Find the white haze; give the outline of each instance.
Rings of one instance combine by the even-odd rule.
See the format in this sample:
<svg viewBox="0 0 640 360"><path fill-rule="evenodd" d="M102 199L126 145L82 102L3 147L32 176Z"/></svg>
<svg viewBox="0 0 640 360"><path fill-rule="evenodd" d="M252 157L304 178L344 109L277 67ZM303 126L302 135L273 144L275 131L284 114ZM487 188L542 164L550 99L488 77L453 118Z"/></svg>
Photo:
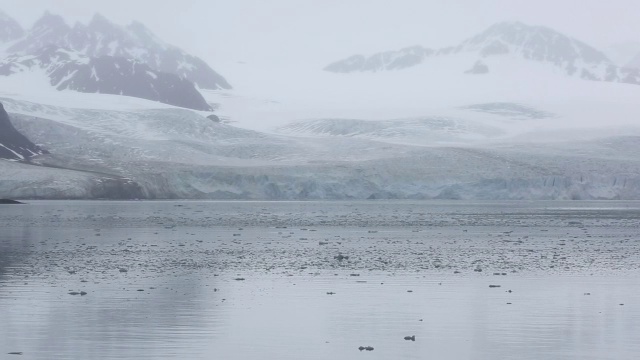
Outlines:
<svg viewBox="0 0 640 360"><path fill-rule="evenodd" d="M563 115L562 124L554 120L536 124L537 130L564 128L634 124L638 115L634 105L640 97L640 86L613 84L585 84L580 80L570 80L532 64L491 74L487 79L471 79L460 74L460 68L446 62L390 73L340 75L321 71L327 64L354 54L368 54L415 45L435 48L455 45L500 21L521 21L531 25L547 26L605 51L620 48L617 44L632 44L640 39L640 25L637 21L640 2L629 0L603 2L596 0L539 1L535 2L514 0L468 1L288 0L261 1L257 0L221 1L188 0L177 2L138 1L32 0L23 2L0 0L0 8L28 28L46 10L62 15L71 24L76 21L88 22L95 13L100 13L116 23L123 25L135 20L143 22L162 39L203 58L233 85L234 90L226 92L204 92L205 98L221 104L220 114L233 119L237 125L264 130L292 121L313 118L338 118L383 119L452 114L452 109L473 103L500 101L519 102ZM624 55L612 50L612 58L619 59Z"/></svg>
<svg viewBox="0 0 640 360"><path fill-rule="evenodd" d="M0 8L16 19L25 27L29 27L46 10L63 15L71 23L78 21L87 22L97 11L118 24L125 24L135 20L141 21L161 38L205 59L217 70L226 75L232 83L238 83L242 74L236 72L233 65L239 61L270 69L284 76L291 67L315 69L337 59L356 53L369 53L419 44L429 47L447 46L472 36L499 21L520 21L533 25L547 26L603 49L616 44L640 41L640 24L637 16L640 12L640 2L632 0L616 0L604 2L599 0L528 1L524 0L446 0L397 0L269 0L191 0L160 2L153 0L27 0L23 1L0 0Z"/></svg>

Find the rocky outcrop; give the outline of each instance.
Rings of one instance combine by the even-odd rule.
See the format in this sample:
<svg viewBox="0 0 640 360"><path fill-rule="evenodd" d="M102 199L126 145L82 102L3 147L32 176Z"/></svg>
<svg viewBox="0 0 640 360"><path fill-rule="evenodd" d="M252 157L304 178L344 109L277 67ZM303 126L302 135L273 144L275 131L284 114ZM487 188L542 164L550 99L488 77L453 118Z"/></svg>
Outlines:
<svg viewBox="0 0 640 360"><path fill-rule="evenodd" d="M34 144L23 135L15 129L11 122L9 117L2 104L0 102L0 159L15 160L27 160L32 157L46 152L38 146Z"/></svg>
<svg viewBox="0 0 640 360"><path fill-rule="evenodd" d="M159 72L152 69L146 64L134 60L110 56L103 56L95 58L83 56L71 51L53 46L48 46L31 55L23 56L16 55L10 56L0 63L0 75L8 76L28 69L39 68L44 69L50 78L51 85L55 86L58 90L71 90L89 93L101 93L136 97L197 110L210 111L211 107L191 82L174 74Z"/></svg>

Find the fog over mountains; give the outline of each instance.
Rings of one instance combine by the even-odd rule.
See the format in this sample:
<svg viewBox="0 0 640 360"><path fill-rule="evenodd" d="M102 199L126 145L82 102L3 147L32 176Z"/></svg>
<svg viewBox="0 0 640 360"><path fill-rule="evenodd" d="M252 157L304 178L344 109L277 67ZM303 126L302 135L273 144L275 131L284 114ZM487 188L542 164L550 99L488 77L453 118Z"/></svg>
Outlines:
<svg viewBox="0 0 640 360"><path fill-rule="evenodd" d="M8 113L0 123L0 197L39 198L342 199L640 199L640 108L640 78L637 70L616 64L596 48L550 28L503 21L453 46L442 48L412 47L369 55L356 55L333 63L324 68L284 69L289 73L264 72L265 78L256 78L255 87L234 89L204 61L157 38L139 21L122 27L97 14L88 23L71 26L61 17L47 12L27 31L7 15L0 15L0 37L3 59L0 63L0 101ZM236 70L258 73L253 64L238 63Z"/></svg>
<svg viewBox="0 0 640 360"><path fill-rule="evenodd" d="M160 40L141 23L135 22L125 27L114 24L97 13L88 24L77 23L71 28L61 16L46 12L28 31L23 31L17 22L5 14L0 15L0 30L5 42L12 41L4 52L8 55L0 62L0 75L9 76L32 69L42 69L50 79L50 84L60 90L68 89L83 92L93 92L133 96L197 110L212 110L196 88L211 89L231 89L229 83L202 60Z"/></svg>
<svg viewBox="0 0 640 360"><path fill-rule="evenodd" d="M518 22L504 22L493 25L481 33L454 46L438 49L432 49L419 46L408 47L395 51L387 51L374 54L370 56L355 55L328 65L324 70L339 73L371 71L401 70L422 64L429 57L451 57L459 54L474 55L477 59L466 68L461 70L468 74L483 74L491 71L491 67L484 63L494 57L511 56L544 63L560 68L568 75L587 80L591 80L640 84L640 71L637 66L621 67L614 64L604 53L581 41L567 36L551 29L539 26L531 26Z"/></svg>

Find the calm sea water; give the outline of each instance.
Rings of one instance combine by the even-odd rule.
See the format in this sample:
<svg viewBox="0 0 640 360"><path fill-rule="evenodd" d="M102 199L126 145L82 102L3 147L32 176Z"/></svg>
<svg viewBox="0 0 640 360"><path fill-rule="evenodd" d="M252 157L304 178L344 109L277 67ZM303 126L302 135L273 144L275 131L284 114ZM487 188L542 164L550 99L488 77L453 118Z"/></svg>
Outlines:
<svg viewBox="0 0 640 360"><path fill-rule="evenodd" d="M0 358L17 359L444 359L637 359L640 349L640 202L175 202L33 201L26 205L0 206ZM371 345L373 351L357 349Z"/></svg>

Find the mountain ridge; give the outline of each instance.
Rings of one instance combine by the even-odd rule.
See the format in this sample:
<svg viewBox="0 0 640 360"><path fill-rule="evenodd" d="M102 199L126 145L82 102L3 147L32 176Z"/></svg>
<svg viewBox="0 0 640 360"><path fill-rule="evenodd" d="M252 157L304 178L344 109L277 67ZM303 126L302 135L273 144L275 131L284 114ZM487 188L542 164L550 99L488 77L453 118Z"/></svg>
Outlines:
<svg viewBox="0 0 640 360"><path fill-rule="evenodd" d="M97 13L88 24L77 23L71 28L62 17L46 11L28 31L23 31L19 36L8 43L5 59L0 60L0 75L9 76L20 73L41 70L48 76L50 85L59 90L71 90L81 92L93 92L137 97L201 111L212 111L212 107L207 102L191 79L196 79L203 88L230 88L229 84L202 60L160 40L140 22L134 22L125 28L117 25ZM5 14L0 14L0 30L17 22Z"/></svg>
<svg viewBox="0 0 640 360"><path fill-rule="evenodd" d="M8 76L25 71L43 68L50 80L50 85L59 90L71 90L82 92L111 94L137 97L196 110L211 111L211 107L190 81L173 74L159 72L152 69L145 64L134 60L110 56L88 57L53 46L47 46L29 55L22 56L14 55L9 56L0 62L0 75Z"/></svg>
<svg viewBox="0 0 640 360"><path fill-rule="evenodd" d="M604 53L581 41L544 26L532 26L519 22L501 22L491 26L482 32L461 42L457 45L438 49L432 49L419 46L408 47L395 51L385 51L368 56L354 55L327 65L324 70L329 72L340 73L396 71L420 65L430 58L463 54L476 54L475 64L471 62L466 69L458 69L469 74L485 74L491 72L491 66L486 65L487 61L500 56L507 56L545 63L561 69L565 74L587 80L628 83L640 85L640 70L616 66Z"/></svg>
<svg viewBox="0 0 640 360"><path fill-rule="evenodd" d="M30 54L47 45L53 45L91 57L98 57L107 55L140 61L145 63L156 71L171 73L189 80L201 88L214 90L221 89L231 89L231 85L226 80L207 65L202 59L189 54L177 47L165 43L140 22L133 22L125 27L114 24L101 14L96 13L87 25L78 22L72 27L68 25L62 17L46 11L25 34L25 35L6 50L10 53Z"/></svg>

